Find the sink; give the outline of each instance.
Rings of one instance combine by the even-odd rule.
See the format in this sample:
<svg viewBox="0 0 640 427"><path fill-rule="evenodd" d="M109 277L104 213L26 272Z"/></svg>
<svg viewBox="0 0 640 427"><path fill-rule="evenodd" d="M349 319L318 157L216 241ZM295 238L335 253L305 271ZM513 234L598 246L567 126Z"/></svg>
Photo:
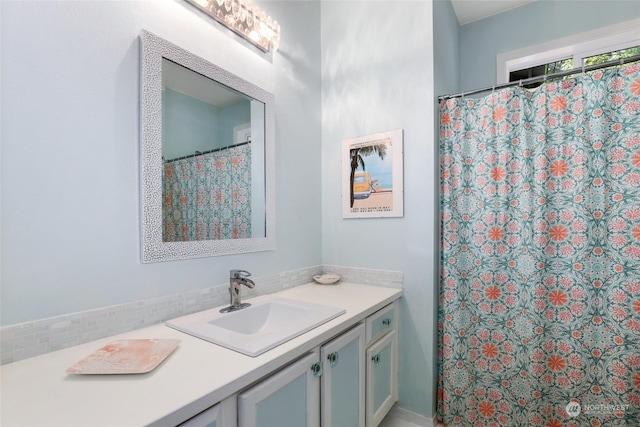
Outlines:
<svg viewBox="0 0 640 427"><path fill-rule="evenodd" d="M345 309L337 307L282 298L273 298L253 303L250 307L228 313L220 313L218 309L209 310L175 319L166 323L169 327L252 357L257 356L345 313Z"/></svg>

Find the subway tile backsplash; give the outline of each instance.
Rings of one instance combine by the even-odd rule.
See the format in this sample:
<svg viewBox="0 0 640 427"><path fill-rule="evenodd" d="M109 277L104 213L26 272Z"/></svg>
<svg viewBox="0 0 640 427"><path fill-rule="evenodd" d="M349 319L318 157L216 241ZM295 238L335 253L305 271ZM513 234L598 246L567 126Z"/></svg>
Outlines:
<svg viewBox="0 0 640 427"><path fill-rule="evenodd" d="M339 274L342 281L354 283L359 283L376 286L395 288L403 288L403 272L387 270L380 270L360 268L329 265L323 265L323 273Z"/></svg>
<svg viewBox="0 0 640 427"><path fill-rule="evenodd" d="M142 301L127 303L18 324L5 326L0 329L0 350L1 364L9 363L35 356L160 323L170 319L227 304L229 299L227 282L213 287ZM255 278L258 285L253 290L243 289L243 297L247 298L272 293L311 282L314 275L325 273L333 273L342 275L342 281L389 287L402 288L403 272L324 265L311 267Z"/></svg>

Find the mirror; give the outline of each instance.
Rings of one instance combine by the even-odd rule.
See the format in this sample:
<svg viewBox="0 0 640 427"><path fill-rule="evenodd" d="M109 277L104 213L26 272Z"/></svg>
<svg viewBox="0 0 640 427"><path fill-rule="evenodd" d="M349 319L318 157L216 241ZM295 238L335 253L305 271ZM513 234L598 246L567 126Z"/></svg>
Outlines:
<svg viewBox="0 0 640 427"><path fill-rule="evenodd" d="M141 138L142 262L154 262L269 250L275 249L274 218L274 98L270 93L147 31L141 33Z"/></svg>
<svg viewBox="0 0 640 427"><path fill-rule="evenodd" d="M162 145L163 167L162 198L163 242L207 240L244 239L254 237L265 237L264 170L264 103L162 57Z"/></svg>

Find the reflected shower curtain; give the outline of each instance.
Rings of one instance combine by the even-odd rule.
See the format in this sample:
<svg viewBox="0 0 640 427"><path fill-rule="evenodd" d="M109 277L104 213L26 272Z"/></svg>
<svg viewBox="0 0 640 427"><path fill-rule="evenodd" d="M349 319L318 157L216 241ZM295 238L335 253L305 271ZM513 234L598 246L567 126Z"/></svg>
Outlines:
<svg viewBox="0 0 640 427"><path fill-rule="evenodd" d="M163 241L186 241L249 238L251 234L251 144L245 144L209 153L164 163L163 198Z"/></svg>
<svg viewBox="0 0 640 427"><path fill-rule="evenodd" d="M498 91L481 99L450 99L440 104L442 250L439 319L439 372L438 413L446 426L534 426L557 427L640 426L640 63L602 70L561 81L547 83L534 90L515 87Z"/></svg>

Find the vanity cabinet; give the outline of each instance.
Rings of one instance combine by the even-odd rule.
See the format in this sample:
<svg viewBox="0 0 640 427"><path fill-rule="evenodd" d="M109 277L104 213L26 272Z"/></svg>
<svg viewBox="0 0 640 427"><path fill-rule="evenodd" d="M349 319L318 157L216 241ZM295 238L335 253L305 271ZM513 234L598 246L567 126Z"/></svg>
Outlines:
<svg viewBox="0 0 640 427"><path fill-rule="evenodd" d="M397 301L383 308L366 319L367 350L366 355L366 426L371 427L377 426L386 415L398 398L398 358L397 335Z"/></svg>
<svg viewBox="0 0 640 427"><path fill-rule="evenodd" d="M319 385L322 368L318 361L319 357L319 350L310 353L276 373L263 380L256 385L240 393L238 397L238 427L280 427L284 426L309 427L319 427L320 405Z"/></svg>
<svg viewBox="0 0 640 427"><path fill-rule="evenodd" d="M366 406L367 410L366 418L367 422L367 426L377 426L382 420L397 400L397 335L395 331L391 331L373 345L367 349L367 388L366 392L367 398Z"/></svg>
<svg viewBox="0 0 640 427"><path fill-rule="evenodd" d="M288 426L297 427L342 426L365 427L365 401L364 396L365 374L364 360L365 326L361 324L332 340L285 368L263 380L256 385L240 393L238 399L238 427L277 427Z"/></svg>
<svg viewBox="0 0 640 427"><path fill-rule="evenodd" d="M237 427L237 395L232 396L202 412L181 424L180 427Z"/></svg>
<svg viewBox="0 0 640 427"><path fill-rule="evenodd" d="M238 427L244 427L366 427L375 427L381 422L398 398L397 302L393 302L368 317L364 322L326 343L319 348L239 394L238 401Z"/></svg>
<svg viewBox="0 0 640 427"><path fill-rule="evenodd" d="M365 427L365 328L364 324L361 324L321 347L321 361L324 367L321 379L321 427L341 426Z"/></svg>

